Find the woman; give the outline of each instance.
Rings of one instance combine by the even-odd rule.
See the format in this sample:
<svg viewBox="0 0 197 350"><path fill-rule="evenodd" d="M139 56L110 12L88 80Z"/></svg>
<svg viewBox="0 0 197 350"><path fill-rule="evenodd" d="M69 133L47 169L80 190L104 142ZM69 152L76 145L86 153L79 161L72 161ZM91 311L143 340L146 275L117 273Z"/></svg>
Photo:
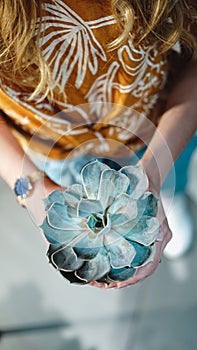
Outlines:
<svg viewBox="0 0 197 350"><path fill-rule="evenodd" d="M68 186L77 175L77 171L71 177L71 172L92 157L119 158L124 157L129 160L128 151L138 152L145 144L149 144L140 161L149 177L150 190L158 195L162 184L173 164L193 135L197 125L196 114L197 91L194 87L197 80L196 6L194 1L170 1L165 0L149 1L128 1L124 0L98 1L81 0L74 3L70 0L62 0L30 1L20 0L14 3L4 0L0 3L1 22L0 26L1 54L0 75L1 79L0 100L1 117L0 160L0 174L12 189L16 186L16 180L20 176L34 176L33 191L24 204L33 214L38 224L43 220L42 198L60 185ZM157 243L157 252L153 262L138 270L135 276L125 282L113 283L107 287L121 287L135 283L149 275L154 271L160 259L161 253L172 235L161 207L161 232ZM64 166L63 183L57 180L57 167L62 167L61 159L66 159ZM44 182L44 189L42 174L38 172L38 167L42 168L46 160L46 176ZM173 47L179 43L180 53L174 52Z"/></svg>

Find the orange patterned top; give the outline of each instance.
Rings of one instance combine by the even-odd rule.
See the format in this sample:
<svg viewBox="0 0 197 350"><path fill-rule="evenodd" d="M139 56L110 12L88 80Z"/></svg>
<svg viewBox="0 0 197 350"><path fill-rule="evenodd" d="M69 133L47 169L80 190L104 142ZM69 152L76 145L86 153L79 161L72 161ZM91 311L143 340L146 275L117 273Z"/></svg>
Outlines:
<svg viewBox="0 0 197 350"><path fill-rule="evenodd" d="M42 25L43 36L40 42L42 52L51 70L54 87L59 86L60 94L54 98L53 104L49 103L47 99L41 102L34 100L29 103L27 91L21 91L15 86L8 85L5 81L1 81L0 98L0 108L11 122L16 136L24 148L28 146L35 151L56 159L62 158L80 150L102 156L109 154L120 155L122 151L140 144L140 139L146 138L148 134L142 132L147 118L155 122L159 116L159 97L166 80L168 66L166 57L158 53L157 44L150 46L140 45L134 46L131 38L119 48L111 52L107 51L107 44L118 36L118 27L110 9L110 1L68 0L56 0L56 2L45 0L43 4L44 14ZM67 101L63 100L61 92L66 92Z"/></svg>

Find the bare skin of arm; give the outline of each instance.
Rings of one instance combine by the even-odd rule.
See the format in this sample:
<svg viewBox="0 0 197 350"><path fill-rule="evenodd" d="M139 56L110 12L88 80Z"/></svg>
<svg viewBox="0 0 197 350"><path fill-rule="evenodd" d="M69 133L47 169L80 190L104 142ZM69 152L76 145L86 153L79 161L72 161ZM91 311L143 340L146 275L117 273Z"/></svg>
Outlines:
<svg viewBox="0 0 197 350"><path fill-rule="evenodd" d="M12 190L13 190L16 179L22 176L30 175L39 170L37 168L26 155L13 135L10 129L7 125L3 118L0 115L0 165L0 175ZM33 190L28 199L24 200L24 204L37 225L41 224L45 214L44 207L42 199L46 197L50 192L61 187L58 186L47 177L38 180L34 185Z"/></svg>
<svg viewBox="0 0 197 350"><path fill-rule="evenodd" d="M166 110L162 117L149 145L143 157L140 162L144 168L149 179L150 185L150 190L159 198L160 188L172 166L193 135L197 128L197 91L196 87L197 81L197 62L191 62L178 82L173 88L169 98ZM117 283L115 282L108 285L101 285L94 282L90 284L98 287L107 289L110 288L122 288L136 283L151 275L155 270L160 260L163 251L166 245L170 240L172 235L165 216L161 201L159 203L158 217L160 222L160 233L156 245L156 252L154 261L139 269L133 277L126 281Z"/></svg>

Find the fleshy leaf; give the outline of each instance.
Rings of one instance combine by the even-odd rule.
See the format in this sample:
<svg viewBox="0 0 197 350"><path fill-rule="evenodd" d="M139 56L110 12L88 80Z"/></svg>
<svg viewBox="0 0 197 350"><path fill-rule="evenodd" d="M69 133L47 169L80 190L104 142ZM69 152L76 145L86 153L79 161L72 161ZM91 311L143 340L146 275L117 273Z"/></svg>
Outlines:
<svg viewBox="0 0 197 350"><path fill-rule="evenodd" d="M64 192L64 198L65 204L66 204L74 208L76 208L78 204L78 203L82 198L86 198L86 195L82 185L80 184L76 184L72 185L67 189Z"/></svg>
<svg viewBox="0 0 197 350"><path fill-rule="evenodd" d="M85 263L76 273L77 276L82 279L88 282L102 278L102 277L110 271L110 264L108 255L105 249L101 249L94 259L91 260L86 262Z"/></svg>
<svg viewBox="0 0 197 350"><path fill-rule="evenodd" d="M129 185L129 179L123 174L114 170L110 169L111 170L106 170L102 172L98 194L98 198L101 202L104 209L108 208L112 203L117 196L125 192L126 192L127 189Z"/></svg>
<svg viewBox="0 0 197 350"><path fill-rule="evenodd" d="M82 266L83 264L83 260L79 259L71 246L67 245L67 246L62 247L52 254L51 259L52 263L60 270L67 271L67 272L76 270Z"/></svg>
<svg viewBox="0 0 197 350"><path fill-rule="evenodd" d="M45 206L45 210L47 211L51 205L51 204L55 202L58 203L64 204L64 192L59 190L54 190L56 191L52 191L48 196L48 197L43 199L44 204Z"/></svg>
<svg viewBox="0 0 197 350"><path fill-rule="evenodd" d="M155 244L153 244L148 247L150 250L150 251L149 255L145 261L138 266L136 264L135 268L138 269L144 266L146 266L146 265L154 260L156 251L156 247ZM132 266L132 263L131 264Z"/></svg>
<svg viewBox="0 0 197 350"><path fill-rule="evenodd" d="M80 279L77 277L75 272L66 272L61 270L58 272L60 272L62 276L68 280L71 284L75 284L84 285L88 283L84 280Z"/></svg>
<svg viewBox="0 0 197 350"><path fill-rule="evenodd" d="M41 227L47 239L51 243L48 252L49 259L53 266L59 270L62 275L72 283L85 284L93 280L104 283L123 281L132 277L137 269L151 261L155 255L155 241L159 232L159 223L156 217L157 211L157 200L152 193L146 192L148 188L148 178L141 166L129 166L122 168L118 171L112 169L108 166L96 160L84 166L81 173L82 183L73 185L64 191L53 191L45 201L46 207L46 217Z"/></svg>
<svg viewBox="0 0 197 350"><path fill-rule="evenodd" d="M130 278L135 274L136 270L135 268L129 267L125 267L118 269L114 269L112 268L108 274L109 279L108 283L115 281L114 282L122 281L126 280Z"/></svg>
<svg viewBox="0 0 197 350"><path fill-rule="evenodd" d="M149 185L147 176L142 166L126 166L122 168L121 167L120 172L124 174L129 178L130 182L130 184L127 191L127 194L132 195L132 196L134 199L138 199L148 188L148 184Z"/></svg>
<svg viewBox="0 0 197 350"><path fill-rule="evenodd" d="M127 233L125 230L120 230L116 228L120 226L122 227L123 226L127 228L127 225L125 225L129 222L127 221L131 222L131 220L128 220L128 217L122 214L112 214L114 215L110 216L111 222L111 226L114 230L122 235L123 232L123 235ZM130 230L130 227L129 228Z"/></svg>
<svg viewBox="0 0 197 350"><path fill-rule="evenodd" d="M84 220L81 218L75 218L77 217L72 218L68 216L67 206L59 203L55 203L53 204L52 204L47 213L47 219L50 226L57 229L74 230L81 230L85 228Z"/></svg>
<svg viewBox="0 0 197 350"><path fill-rule="evenodd" d="M80 184L74 184L64 191L65 206L66 204L67 206L67 212L69 217L77 217L78 215L78 211L77 209L79 201L83 198L86 198L86 195L82 185Z"/></svg>
<svg viewBox="0 0 197 350"><path fill-rule="evenodd" d="M94 234L101 236L105 236L103 235L106 234L111 230L111 223L109 219L109 217L107 214L105 217L101 214L97 214L97 215L92 214L88 219L87 224L88 226Z"/></svg>
<svg viewBox="0 0 197 350"><path fill-rule="evenodd" d="M93 214L88 218L87 224L92 231L96 234L97 234L104 228L103 217L102 215L99 216L98 214L97 216Z"/></svg>
<svg viewBox="0 0 197 350"><path fill-rule="evenodd" d="M89 216L93 213L95 214L98 213L102 213L103 211L102 205L101 205L100 201L96 200L86 199L82 199L78 204L78 216L82 217L86 217L85 218Z"/></svg>
<svg viewBox="0 0 197 350"><path fill-rule="evenodd" d="M126 237L127 234L130 234L131 230L135 227L136 223L136 220L129 220L124 216L119 216L115 217L115 214L113 217L113 221L112 226L113 230L117 232L120 235Z"/></svg>
<svg viewBox="0 0 197 350"><path fill-rule="evenodd" d="M48 200L51 204L55 202L55 203L59 203L64 204L65 200L64 192L59 190L54 190L56 191L51 192L48 197Z"/></svg>
<svg viewBox="0 0 197 350"><path fill-rule="evenodd" d="M143 196L139 198L137 202L138 210L138 217L143 216L156 216L157 212L157 206L158 200L152 193L148 192L146 192Z"/></svg>
<svg viewBox="0 0 197 350"><path fill-rule="evenodd" d="M49 256L49 257L56 251L62 247L62 244L56 243L55 244L51 244L50 243L49 248L47 252L47 256Z"/></svg>
<svg viewBox="0 0 197 350"><path fill-rule="evenodd" d="M133 246L136 252L136 254L134 258L131 263L132 268L133 267L137 267L142 265L149 257L151 253L151 248L148 246L144 246L136 242L132 241L129 242L133 245Z"/></svg>
<svg viewBox="0 0 197 350"><path fill-rule="evenodd" d="M134 259L136 253L134 248L126 239L115 232L115 231L111 230L110 233L105 235L104 238L104 243L105 247L109 254L111 265L112 267L117 268L121 268L126 266L130 266L131 261Z"/></svg>
<svg viewBox="0 0 197 350"><path fill-rule="evenodd" d="M110 219L112 223L113 226L118 225L126 221L133 219L137 216L138 212L138 209L136 201L130 196L126 194L120 194L114 201L110 207L109 206L108 212L110 215Z"/></svg>
<svg viewBox="0 0 197 350"><path fill-rule="evenodd" d="M82 182L85 191L88 198L91 199L97 199L97 195L100 181L101 174L104 170L109 169L110 169L107 165L102 163L97 160L94 161L89 163L83 167L81 172Z"/></svg>
<svg viewBox="0 0 197 350"><path fill-rule="evenodd" d="M143 245L149 245L153 243L156 239L158 235L159 231L159 223L157 218L147 217L142 217L136 224L135 226L131 228L129 232L125 235L125 238L127 238L130 240L135 241ZM120 228L119 226L118 229Z"/></svg>
<svg viewBox="0 0 197 350"><path fill-rule="evenodd" d="M98 253L103 246L103 237L98 235L93 234L90 230L87 234L82 236L73 246L73 248L78 257L82 259L89 260L94 258Z"/></svg>
<svg viewBox="0 0 197 350"><path fill-rule="evenodd" d="M50 226L49 225L47 219L45 219L40 227L42 230L48 242L49 242L52 244L60 244L67 243L71 241L84 232L84 229L83 231L77 230L64 230L56 229Z"/></svg>
<svg viewBox="0 0 197 350"><path fill-rule="evenodd" d="M156 251L156 247L155 244L153 244L149 247L150 249L150 254L146 261L140 266L138 267L140 267L144 266L150 262L152 262L154 260Z"/></svg>
<svg viewBox="0 0 197 350"><path fill-rule="evenodd" d="M67 208L67 213L70 219L71 218L77 218L78 216L78 212L77 208L72 207L68 205Z"/></svg>

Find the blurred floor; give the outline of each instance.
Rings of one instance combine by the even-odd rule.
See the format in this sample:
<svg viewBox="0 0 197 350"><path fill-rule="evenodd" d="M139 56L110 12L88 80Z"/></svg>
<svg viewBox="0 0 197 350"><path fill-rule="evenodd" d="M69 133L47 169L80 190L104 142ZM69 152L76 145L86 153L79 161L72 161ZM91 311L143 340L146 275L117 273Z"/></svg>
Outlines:
<svg viewBox="0 0 197 350"><path fill-rule="evenodd" d="M195 243L193 250L184 258L174 262L163 259L155 274L150 278L134 286L120 290L104 291L88 286L82 287L70 285L47 263L45 243L25 210L18 206L12 194L1 180L0 185L0 230L1 234L0 255L0 274L1 278L0 297L0 330L5 331L0 342L0 350L134 350L196 350L197 338L196 326L197 320L197 246ZM197 152L193 158L190 174L190 184L188 190L191 198L189 202L194 218L196 220L197 208L197 180L196 176L197 164ZM31 330L34 326L38 329Z"/></svg>

